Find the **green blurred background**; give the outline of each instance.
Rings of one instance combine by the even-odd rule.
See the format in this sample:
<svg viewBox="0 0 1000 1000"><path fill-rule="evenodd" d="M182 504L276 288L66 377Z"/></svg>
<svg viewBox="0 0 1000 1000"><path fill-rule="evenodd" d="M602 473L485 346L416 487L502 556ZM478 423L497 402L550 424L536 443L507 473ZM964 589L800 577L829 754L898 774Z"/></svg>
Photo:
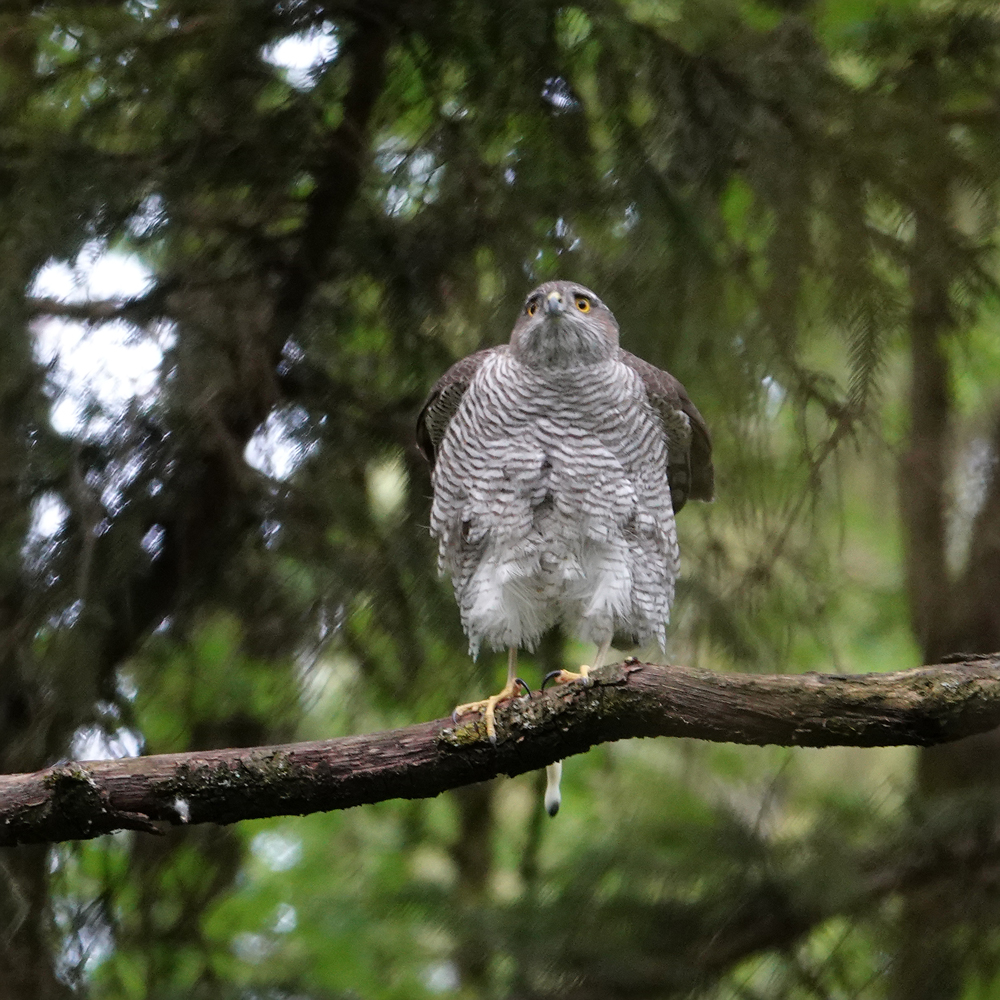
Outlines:
<svg viewBox="0 0 1000 1000"><path fill-rule="evenodd" d="M506 0L131 0L5 1L0 26L0 771L31 771L60 759L252 745L363 732L430 719L500 686L505 664L491 654L471 663L448 583L438 580L428 526L430 475L414 447L413 420L430 385L455 357L506 339L524 293L553 276L587 283L616 311L625 347L679 376L714 430L718 500L680 515L683 570L667 660L723 671L885 671L1000 648L1000 334L995 250L1000 162L1000 18L994 3L839 0ZM430 998L607 999L1000 998L1000 741L993 735L930 751L758 749L655 739L603 746L567 763L559 818L543 816L537 775L337 813L2 851L0 865L0 998ZM552 667L586 662L593 650L555 634L520 669L531 684Z"/></svg>

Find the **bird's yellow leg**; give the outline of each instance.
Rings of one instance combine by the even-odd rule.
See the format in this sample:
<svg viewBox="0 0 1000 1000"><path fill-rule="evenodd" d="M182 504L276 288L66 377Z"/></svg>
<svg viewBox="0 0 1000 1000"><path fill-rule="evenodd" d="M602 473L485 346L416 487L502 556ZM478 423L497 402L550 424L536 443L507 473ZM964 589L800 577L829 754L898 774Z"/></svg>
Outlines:
<svg viewBox="0 0 1000 1000"><path fill-rule="evenodd" d="M519 687L523 687L530 697L530 690L524 682L516 676L517 648L509 646L507 680L505 687L498 693L486 699L460 705L456 707L452 714L453 719L457 720L459 716L472 712L482 713L490 742L495 744L497 740L495 724L495 709L496 705L515 696Z"/></svg>
<svg viewBox="0 0 1000 1000"><path fill-rule="evenodd" d="M603 666L611 646L611 637L601 643L598 649L593 666L581 665L578 672L563 670L555 671L547 675L542 684L543 690L548 680L553 680L557 683L566 683L577 680L587 680L591 671L596 670Z"/></svg>

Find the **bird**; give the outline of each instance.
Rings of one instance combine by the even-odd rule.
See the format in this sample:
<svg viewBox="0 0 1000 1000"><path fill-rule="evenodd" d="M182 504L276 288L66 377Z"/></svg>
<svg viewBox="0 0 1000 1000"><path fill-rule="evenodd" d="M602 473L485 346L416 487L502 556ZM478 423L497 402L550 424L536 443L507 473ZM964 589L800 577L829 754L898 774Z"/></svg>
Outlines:
<svg viewBox="0 0 1000 1000"><path fill-rule="evenodd" d="M591 289L561 279L539 285L525 299L508 343L480 350L454 363L434 385L417 419L417 446L432 466L431 534L438 544L438 571L450 577L473 658L484 644L508 652L507 684L488 699L457 706L454 717L481 712L490 741L496 744L495 707L528 687L516 674L518 649L534 650L543 633L555 624L598 647L593 665L550 673L557 682L583 681L605 662L616 634L641 644L655 639L663 652L679 566L675 516L690 498L710 502L715 494L709 427L677 378L621 348L619 326L611 310ZM561 762L548 767L545 809L554 816L560 805Z"/></svg>

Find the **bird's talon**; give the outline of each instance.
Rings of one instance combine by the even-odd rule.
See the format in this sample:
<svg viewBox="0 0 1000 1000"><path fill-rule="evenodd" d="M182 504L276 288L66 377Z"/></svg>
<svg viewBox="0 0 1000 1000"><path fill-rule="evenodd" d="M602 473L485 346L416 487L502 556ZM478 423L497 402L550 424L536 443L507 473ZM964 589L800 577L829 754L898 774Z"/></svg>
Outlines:
<svg viewBox="0 0 1000 1000"><path fill-rule="evenodd" d="M523 688L530 698L531 692L527 684L519 678L513 678L501 692L486 699L459 705L453 710L452 717L453 723L457 724L460 716L479 712L486 729L490 744L497 745L497 734L495 722L495 710L496 706L515 697L519 687Z"/></svg>
<svg viewBox="0 0 1000 1000"><path fill-rule="evenodd" d="M579 673L565 670L558 670L548 673L543 680L542 685L543 691L550 680L554 680L558 683L570 683L574 681L582 681L584 686L589 686L593 683L589 678L590 667L582 665Z"/></svg>

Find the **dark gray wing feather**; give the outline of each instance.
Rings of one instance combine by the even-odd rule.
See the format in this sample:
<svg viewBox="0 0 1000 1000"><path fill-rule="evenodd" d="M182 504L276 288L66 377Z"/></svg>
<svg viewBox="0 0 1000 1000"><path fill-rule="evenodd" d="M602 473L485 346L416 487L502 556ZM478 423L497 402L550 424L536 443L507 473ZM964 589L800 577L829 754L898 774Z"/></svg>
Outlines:
<svg viewBox="0 0 1000 1000"><path fill-rule="evenodd" d="M642 379L650 402L663 421L668 438L668 475L675 514L690 499L712 501L714 494L714 476L711 439L706 423L681 383L670 374L621 349L620 360L634 370ZM682 432L686 424L690 429L690 436Z"/></svg>
<svg viewBox="0 0 1000 1000"><path fill-rule="evenodd" d="M460 360L451 366L434 385L417 419L416 436L418 448L433 467L436 454L451 419L457 410L470 383L486 357L496 351L506 349L506 344L479 351Z"/></svg>

